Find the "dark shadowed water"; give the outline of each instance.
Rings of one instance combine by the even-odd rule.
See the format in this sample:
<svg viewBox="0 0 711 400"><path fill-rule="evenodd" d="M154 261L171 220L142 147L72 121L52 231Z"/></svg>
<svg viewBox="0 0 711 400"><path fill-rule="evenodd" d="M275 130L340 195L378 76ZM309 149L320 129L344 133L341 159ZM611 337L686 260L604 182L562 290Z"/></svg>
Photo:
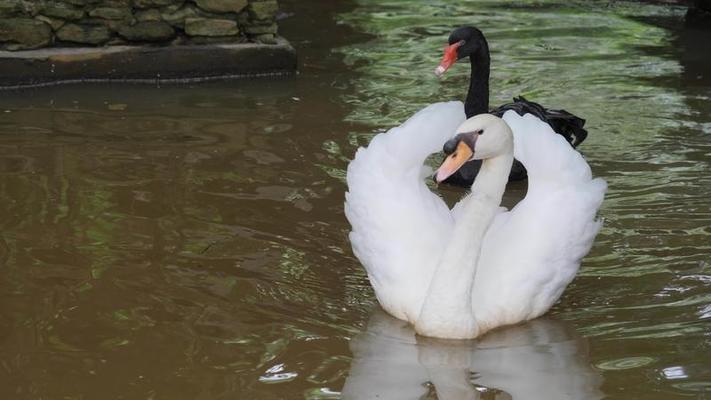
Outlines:
<svg viewBox="0 0 711 400"><path fill-rule="evenodd" d="M301 71L298 77L163 87L119 85L66 86L0 94L0 397L6 399L697 399L711 398L711 32L683 27L683 8L623 2L441 1L416 2L376 0L346 4L319 1L319 6L284 0L283 10L295 14L282 22L282 32L299 48ZM587 117L590 135L581 148L596 175L607 179L610 189L601 212L606 224L573 283L547 317L492 333L476 341L441 341L416 337L407 326L379 311L363 270L351 253L342 209L345 168L356 147L432 102L464 98L469 65L459 65L441 82L431 75L452 26L474 23L487 33L492 51L492 105L519 95ZM513 184L505 201L511 205L525 192L525 184ZM459 189L439 189L450 200L462 195Z"/></svg>

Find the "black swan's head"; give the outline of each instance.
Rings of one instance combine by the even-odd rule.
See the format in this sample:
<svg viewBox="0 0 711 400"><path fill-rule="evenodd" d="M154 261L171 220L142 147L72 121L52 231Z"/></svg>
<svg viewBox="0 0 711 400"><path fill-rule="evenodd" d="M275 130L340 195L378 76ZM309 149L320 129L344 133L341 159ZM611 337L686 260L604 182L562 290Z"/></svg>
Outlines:
<svg viewBox="0 0 711 400"><path fill-rule="evenodd" d="M444 55L440 64L435 70L435 75L440 76L453 64L458 60L470 56L481 56L488 57L488 45L482 32L477 28L469 26L453 29L448 40L449 45L445 47Z"/></svg>

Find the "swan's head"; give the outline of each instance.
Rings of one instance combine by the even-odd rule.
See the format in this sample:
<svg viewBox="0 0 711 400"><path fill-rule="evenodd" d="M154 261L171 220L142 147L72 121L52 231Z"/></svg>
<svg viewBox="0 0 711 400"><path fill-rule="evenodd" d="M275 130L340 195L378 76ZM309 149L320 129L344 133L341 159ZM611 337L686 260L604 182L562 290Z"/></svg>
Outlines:
<svg viewBox="0 0 711 400"><path fill-rule="evenodd" d="M436 76L441 76L445 72L458 60L481 51L488 53L488 45L482 32L474 27L466 26L455 29L451 33L448 41L449 45L445 47L444 54L440 64L435 70Z"/></svg>
<svg viewBox="0 0 711 400"><path fill-rule="evenodd" d="M443 150L447 156L443 163L436 172L435 179L438 183L446 179L460 168L465 163L473 159L486 160L513 150L513 134L507 123L502 119L490 114L480 114L468 119L457 128L455 136L444 144Z"/></svg>

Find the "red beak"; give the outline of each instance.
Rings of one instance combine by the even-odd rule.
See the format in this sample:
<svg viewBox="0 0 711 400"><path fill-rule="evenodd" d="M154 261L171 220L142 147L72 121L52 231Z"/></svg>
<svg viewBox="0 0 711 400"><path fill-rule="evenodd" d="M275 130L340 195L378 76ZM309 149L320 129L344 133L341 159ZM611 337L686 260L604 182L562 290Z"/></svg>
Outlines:
<svg viewBox="0 0 711 400"><path fill-rule="evenodd" d="M451 66L453 64L457 61L457 48L464 44L464 41L460 41L445 47L443 57L439 65L435 70L435 75L440 76L444 74Z"/></svg>

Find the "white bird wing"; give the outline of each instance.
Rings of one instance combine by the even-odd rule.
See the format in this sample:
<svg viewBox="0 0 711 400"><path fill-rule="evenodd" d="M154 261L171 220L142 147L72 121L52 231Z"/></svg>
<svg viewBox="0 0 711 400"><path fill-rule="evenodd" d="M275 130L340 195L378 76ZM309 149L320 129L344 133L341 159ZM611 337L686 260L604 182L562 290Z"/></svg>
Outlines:
<svg viewBox="0 0 711 400"><path fill-rule="evenodd" d="M403 124L375 137L367 148L360 148L348 168L345 213L352 227L350 238L354 253L364 266L380 303L388 312L402 319L416 318L427 290L434 269L448 239L453 223L449 210L444 202L426 186L421 175L422 166L427 156L440 150L445 141L452 137L457 128L465 119L462 102L448 102L430 105L417 113Z"/></svg>
<svg viewBox="0 0 711 400"><path fill-rule="evenodd" d="M546 312L557 300L575 275L582 259L588 252L602 223L595 218L606 191L606 182L599 178L593 180L590 168L581 155L570 146L561 136L554 133L550 126L532 115L521 116L510 110L503 117L514 133L514 155L527 169L529 177L527 196L509 212L498 214L485 236L473 292L473 305L476 318L484 325L501 325L534 318Z"/></svg>

